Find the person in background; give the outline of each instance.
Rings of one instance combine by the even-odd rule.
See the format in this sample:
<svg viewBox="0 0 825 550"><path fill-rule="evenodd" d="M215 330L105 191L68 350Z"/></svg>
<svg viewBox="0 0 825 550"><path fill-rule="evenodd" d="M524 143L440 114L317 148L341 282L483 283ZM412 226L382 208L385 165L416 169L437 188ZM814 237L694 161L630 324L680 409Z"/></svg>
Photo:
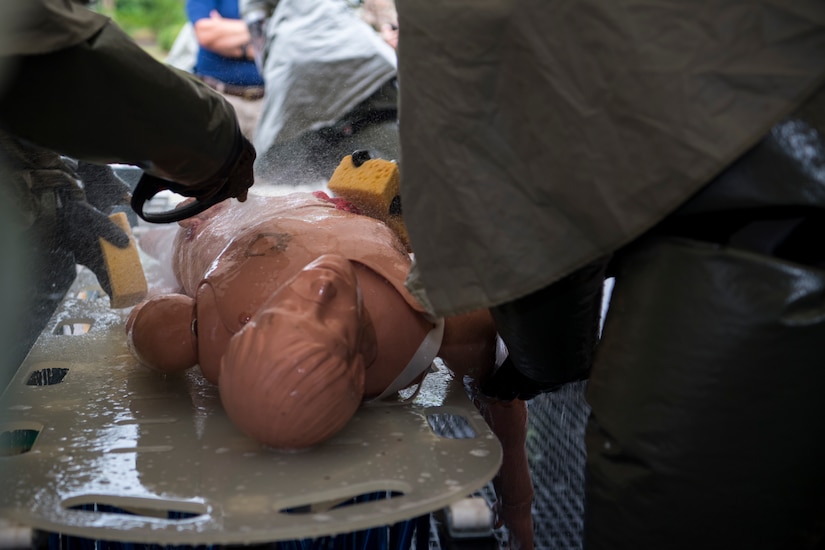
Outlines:
<svg viewBox="0 0 825 550"><path fill-rule="evenodd" d="M148 175L180 185L181 193L195 198L234 197L242 201L253 182L252 168L256 153L251 143L241 134L233 108L222 97L197 79L155 60L106 17L70 0L32 0L31 2L0 2L0 129L11 139L0 142L0 168L5 186L11 190L20 146L46 151L52 161L61 156L97 165L119 163L139 166ZM84 200L70 202L73 208L44 212L40 219L61 218L65 246L81 255L90 253L87 245L101 235L117 244L122 235L105 223L89 223L89 218L101 219ZM22 226L4 215L2 228L14 230L23 247L4 242L1 280L31 284L33 275L51 269L47 258L27 253L44 245L19 234ZM16 298L18 309L4 307L3 316L17 321L31 314L31 303ZM18 205L37 203L36 196L20 196L12 210L16 219L28 216ZM1 367L5 374L19 365L4 356ZM18 297L27 295L16 288ZM56 166L65 173L65 165ZM34 168L49 168L41 164Z"/></svg>
<svg viewBox="0 0 825 550"><path fill-rule="evenodd" d="M373 158L396 160L398 155L396 53L345 0L241 0L241 11L248 26L265 81L269 84L254 141L259 156L255 166L256 177L267 183L290 185L320 185L326 183L343 157L357 150L367 150Z"/></svg>
<svg viewBox="0 0 825 550"><path fill-rule="evenodd" d="M825 2L806 0L785 4L764 0L692 2L493 0L477 7L462 0L422 0L399 3L401 197L415 263L406 284L432 315L451 315L489 306L510 355L483 390L498 399L529 398L588 377L586 395L591 411L586 437L584 547L590 550L645 549L822 548L825 540L825 440L825 401L820 397L825 378L825 254L820 244L825 216ZM603 282L608 274L616 280L600 340L598 331Z"/></svg>
<svg viewBox="0 0 825 550"><path fill-rule="evenodd" d="M397 48L398 38L398 17L394 0L363 0L360 7L362 19L370 25L393 49Z"/></svg>
<svg viewBox="0 0 825 550"><path fill-rule="evenodd" d="M252 140L261 111L264 92L264 82L254 60L254 51L250 43L250 36L246 24L240 18L238 0L187 0L186 5L187 16L192 24L199 47L193 72L205 83L222 94L235 108L243 134Z"/></svg>

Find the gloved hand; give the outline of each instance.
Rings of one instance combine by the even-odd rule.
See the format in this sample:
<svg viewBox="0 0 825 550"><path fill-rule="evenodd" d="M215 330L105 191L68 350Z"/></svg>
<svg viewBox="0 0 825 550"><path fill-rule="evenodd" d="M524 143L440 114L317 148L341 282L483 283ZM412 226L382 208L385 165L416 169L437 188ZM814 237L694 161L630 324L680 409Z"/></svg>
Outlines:
<svg viewBox="0 0 825 550"><path fill-rule="evenodd" d="M94 272L101 286L110 297L112 291L100 244L98 239L103 238L119 248L126 248L129 244L129 238L127 234L104 214L84 200L74 199L67 199L62 201L61 205L58 211L57 245L65 250L69 250L74 254L75 262L85 266Z"/></svg>
<svg viewBox="0 0 825 550"><path fill-rule="evenodd" d="M484 395L506 401L510 401L514 399L529 400L543 393L551 392L560 388L561 384L546 384L530 379L519 371L508 356L502 364L480 388Z"/></svg>
<svg viewBox="0 0 825 550"><path fill-rule="evenodd" d="M132 209L143 219L152 223L167 223L176 222L194 216L218 203L230 198L237 198L241 203L246 200L249 188L254 184L253 166L256 155L254 147L236 128L236 138L233 151L222 169L214 176L198 184L184 185L160 178L145 172L136 186L131 199ZM170 190L178 194L196 199L185 206L179 206L172 210L160 213L148 213L144 211L145 204L162 190Z"/></svg>
<svg viewBox="0 0 825 550"><path fill-rule="evenodd" d="M188 186L183 189L172 189L177 193L203 201L219 195L222 199L237 198L241 203L247 199L248 188L252 186L254 182L253 166L256 156L256 152L251 142L242 135L238 128L234 151L224 166L215 176L199 184L192 186Z"/></svg>
<svg viewBox="0 0 825 550"><path fill-rule="evenodd" d="M94 164L82 161L78 161L76 172L83 185L84 190L88 203L101 212L107 213L114 206L129 203L131 189L127 183L117 176L110 166Z"/></svg>

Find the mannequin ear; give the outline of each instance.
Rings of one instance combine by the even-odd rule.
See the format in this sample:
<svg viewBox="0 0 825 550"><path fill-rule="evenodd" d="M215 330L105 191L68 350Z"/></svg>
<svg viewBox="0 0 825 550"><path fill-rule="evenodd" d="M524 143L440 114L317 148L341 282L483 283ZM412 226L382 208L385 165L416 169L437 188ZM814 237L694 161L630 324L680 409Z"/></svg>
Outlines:
<svg viewBox="0 0 825 550"><path fill-rule="evenodd" d="M152 369L167 372L184 370L197 364L197 340L194 329L195 311L195 303L193 299L181 294L169 294L154 297L134 307L129 316L126 325L127 339L130 350L141 363Z"/></svg>

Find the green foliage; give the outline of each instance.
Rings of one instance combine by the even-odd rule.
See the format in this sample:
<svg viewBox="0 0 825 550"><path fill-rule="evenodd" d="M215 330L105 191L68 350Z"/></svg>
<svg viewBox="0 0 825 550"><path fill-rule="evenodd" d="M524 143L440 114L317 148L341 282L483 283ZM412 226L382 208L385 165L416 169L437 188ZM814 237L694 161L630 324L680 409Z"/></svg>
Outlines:
<svg viewBox="0 0 825 550"><path fill-rule="evenodd" d="M167 52L171 49L174 42L184 24L184 22L168 25L158 31L156 40L157 40L158 47Z"/></svg>
<svg viewBox="0 0 825 550"><path fill-rule="evenodd" d="M167 51L170 47L180 29L186 21L185 6L185 0L114 0L114 12L106 13L130 35L143 34L148 34L157 41L159 47Z"/></svg>

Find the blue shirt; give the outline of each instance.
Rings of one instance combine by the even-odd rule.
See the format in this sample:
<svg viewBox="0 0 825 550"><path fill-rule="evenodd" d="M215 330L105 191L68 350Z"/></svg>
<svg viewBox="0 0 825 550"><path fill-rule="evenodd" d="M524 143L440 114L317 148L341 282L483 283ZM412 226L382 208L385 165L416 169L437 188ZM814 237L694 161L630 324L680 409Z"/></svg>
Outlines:
<svg viewBox="0 0 825 550"><path fill-rule="evenodd" d="M228 84L243 86L263 86L263 80L253 60L225 57L212 51L199 47L194 70L195 74L210 76ZM227 18L240 19L239 0L186 0L186 14L193 24L200 19L209 18L211 10L216 10L222 17Z"/></svg>

